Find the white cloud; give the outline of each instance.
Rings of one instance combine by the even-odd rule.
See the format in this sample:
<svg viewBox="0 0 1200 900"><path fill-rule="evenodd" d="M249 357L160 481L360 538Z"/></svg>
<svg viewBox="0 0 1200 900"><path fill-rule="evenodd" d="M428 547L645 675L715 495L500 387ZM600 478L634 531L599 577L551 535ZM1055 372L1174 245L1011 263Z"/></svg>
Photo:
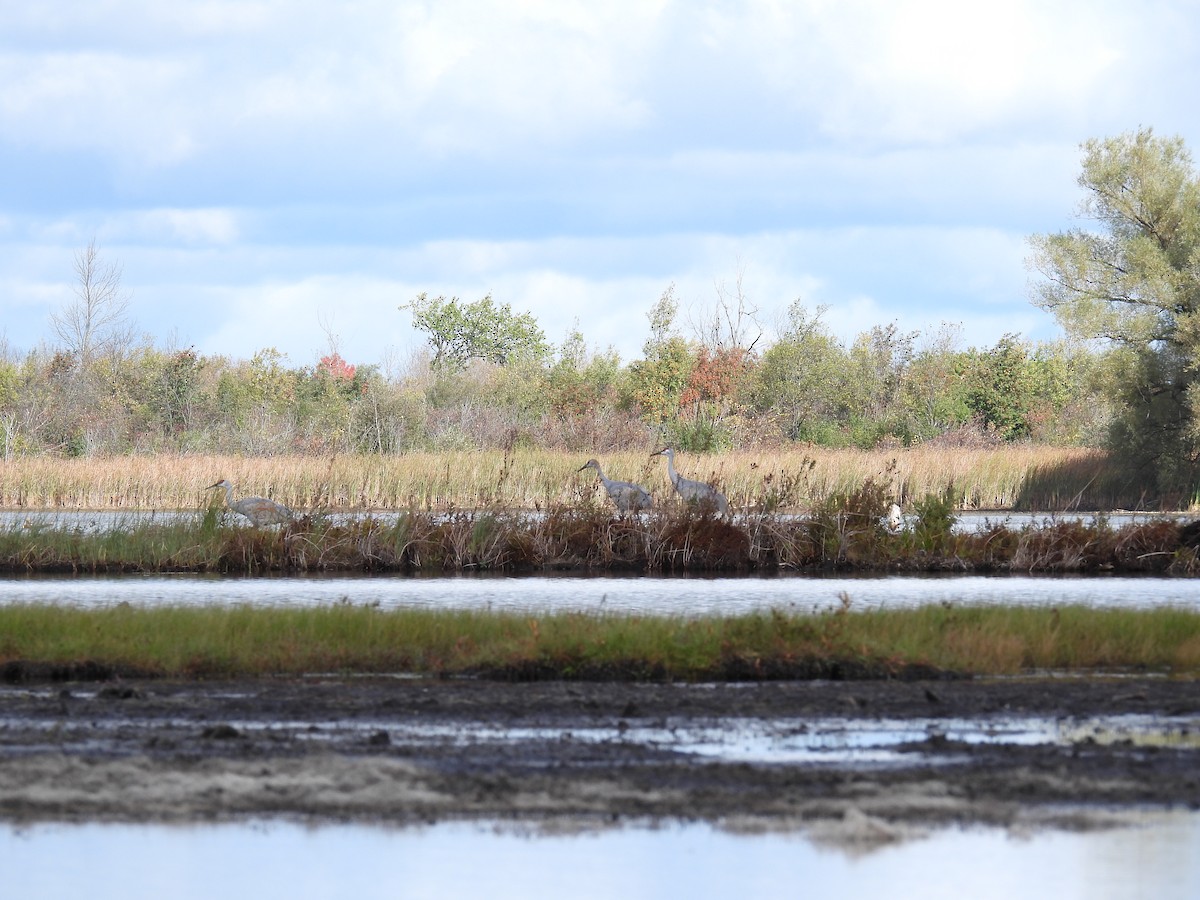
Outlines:
<svg viewBox="0 0 1200 900"><path fill-rule="evenodd" d="M90 35L70 18L28 15L16 23L38 50L0 41L0 108L5 114L7 137L45 146L101 150L125 166L181 164L200 154L229 153L250 142L301 155L335 144L345 148L366 137L393 142L402 157L420 148L437 156L447 151L489 157L499 148L555 145L613 129L628 130L646 117L645 104L635 93L642 35L657 14L655 4L526 3L492 7L469 2L426 4L374 2L343 8L322 3L224 4L176 4L178 19L133 2L107 6L113 20L138 21L144 39L134 43L81 7L80 18L98 26Z"/></svg>
<svg viewBox="0 0 1200 900"><path fill-rule="evenodd" d="M1 135L5 141L59 149L98 150L122 159L159 164L176 164L192 156L200 146L190 122L191 115L182 110L177 98L190 94L189 67L185 61L162 58L131 58L112 53L85 52L73 54L54 53L36 57L23 54L7 54L0 58L0 111L4 123Z"/></svg>
<svg viewBox="0 0 1200 900"><path fill-rule="evenodd" d="M0 13L0 93L0 138L17 145L96 153L115 165L125 187L138 187L145 166L213 170L218 185L241 186L280 177L300 199L351 176L386 183L461 159L539 168L562 157L602 161L595 175L619 176L628 159L669 160L724 151L859 153L979 140L1024 123L1039 122L1049 140L1077 143L1084 110L1111 116L1145 98L1127 89L1129 56L1146 53L1154 15L1133 15L1119 3L1018 2L988 7L941 0L856 0L784 4L760 0L740 4L653 2L399 3L372 0L346 7L315 3L123 3L50 5L56 11Z"/></svg>
<svg viewBox="0 0 1200 900"><path fill-rule="evenodd" d="M135 314L160 335L174 325L184 343L195 343L204 352L246 357L272 345L301 365L327 350L326 328L338 335L343 354L354 363L381 362L392 348L410 349L424 341L400 307L421 292L473 300L488 294L519 312L531 311L551 342L559 343L576 323L591 346L616 348L625 360L637 359L648 333L647 312L670 285L681 305L678 327L690 338L689 321L711 316L721 292L732 299L738 284L770 337L789 305L799 298L811 309L827 304L826 324L846 343L872 326L895 321L906 330L930 331L947 321L963 322L965 339L976 345L991 345L1003 332L1029 330L1041 338L1050 335L1049 318L1031 307L1024 296L1023 241L1017 236L985 229L852 229L768 233L743 238L717 235L668 235L657 238L488 242L439 242L379 255L364 274L365 257L335 249L275 251L235 263L244 272L236 283L202 279L203 270L228 271L235 262L223 263L223 251L207 248L192 262L178 251L141 249L137 268L166 274L165 280L134 283ZM169 276L180 269L188 275L183 281Z"/></svg>
<svg viewBox="0 0 1200 900"><path fill-rule="evenodd" d="M390 121L385 124L438 159L444 153L489 158L531 148L547 151L588 137L628 131L643 123L648 113L639 82L648 35L662 3L595 4L564 1L552 3L530 2L493 7L467 2L401 7L365 57L358 57L356 82Z"/></svg>
<svg viewBox="0 0 1200 900"><path fill-rule="evenodd" d="M849 0L836 5L812 4L792 17L756 17L752 22L770 24L770 33L758 27L750 44L767 77L802 115L812 116L826 135L841 142L941 143L974 135L1042 115L1073 115L1076 107L1110 79L1128 77L1115 68L1123 53L1121 45L1143 30L1138 20L1126 21L1126 11L1120 4L1016 1L1003 4L966 4L952 0Z"/></svg>
<svg viewBox="0 0 1200 900"><path fill-rule="evenodd" d="M899 138L923 138L932 133L949 138L1000 117L1019 115L1024 108L1073 102L1115 64L1120 54L1088 26L1094 18L1023 2L976 6L947 0L918 0L892 7L878 24L885 36L880 45L882 63L871 86L883 104L896 112L889 122Z"/></svg>
<svg viewBox="0 0 1200 900"><path fill-rule="evenodd" d="M892 319L911 330L962 319L967 342L989 345L1007 330L1047 333L1047 319L1025 299L1024 235L1065 226L1074 206L1079 141L1148 122L1199 145L1190 96L1199 65L1190 50L1199 25L1189 2L1151 0L1135 9L1117 0L1029 0L986 6L931 0L589 2L546 0L513 3L241 0L64 2L0 7L0 153L11 172L0 193L0 246L9 336L39 334L53 291L69 289L71 254L94 237L123 268L142 327L237 357L274 344L301 363L324 349L323 316L356 362L379 361L387 346L420 343L397 306L423 290L474 299L486 293L535 315L553 342L578 320L588 341L636 357L645 338L647 310L671 282L685 305L703 306L741 270L750 296L769 317L797 298L830 306L829 320L843 338Z"/></svg>
<svg viewBox="0 0 1200 900"><path fill-rule="evenodd" d="M111 222L106 230L114 234L118 239L152 243L176 243L184 245L208 244L229 245L239 238L240 230L237 212L226 209L158 209L125 217L123 221Z"/></svg>

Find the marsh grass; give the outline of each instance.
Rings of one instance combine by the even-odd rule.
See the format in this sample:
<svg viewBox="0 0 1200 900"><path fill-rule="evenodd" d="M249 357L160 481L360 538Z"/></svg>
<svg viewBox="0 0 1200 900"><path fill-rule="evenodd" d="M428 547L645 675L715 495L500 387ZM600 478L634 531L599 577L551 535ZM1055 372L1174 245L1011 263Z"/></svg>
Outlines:
<svg viewBox="0 0 1200 900"><path fill-rule="evenodd" d="M474 674L500 678L553 678L667 680L753 680L806 677L926 677L1060 671L1146 670L1183 675L1200 673L1200 613L1168 609L1150 611L933 606L914 610L853 612L848 602L836 610L809 616L771 612L724 618L630 617L567 613L538 616L475 611L383 610L346 604L311 609L257 609L246 606L133 608L126 605L97 610L38 605L0 607L0 677L16 682L38 671L73 672L191 678L255 677L315 673L408 673L439 676Z"/></svg>
<svg viewBox="0 0 1200 900"><path fill-rule="evenodd" d="M232 480L236 495L262 495L312 515L333 510L474 510L492 507L533 511L600 498L596 478L576 471L587 455L528 450L454 452L322 457L136 456L66 459L44 456L15 458L0 468L0 509L172 510L202 508L215 496L205 487L223 476ZM1012 444L1000 449L956 449L926 446L885 451L802 449L783 451L742 451L716 455L690 455L678 458L680 473L721 486L736 510L802 513L836 495L855 491L869 478L881 483L898 502L950 490L958 507L1054 510L1134 508L1143 497L1138 487L1120 483L1103 452ZM651 458L647 449L606 455L602 462L609 477L641 483L663 502L673 497L661 458Z"/></svg>
<svg viewBox="0 0 1200 900"><path fill-rule="evenodd" d="M210 572L247 575L334 572L453 573L479 571L517 573L564 571L658 573L717 572L739 574L805 571L1136 573L1190 575L1200 572L1197 529L1165 518L1113 528L1102 517L1089 522L1051 519L1015 530L988 523L974 532L956 531L948 494L926 496L912 504L920 517L897 533L888 533L883 518L889 498L882 484L869 479L855 491L830 496L804 516L760 513L727 520L681 505L665 506L637 516L619 517L589 498L576 506L555 506L538 513L501 508L450 512L407 511L386 518L372 515L341 520L328 514L309 514L280 527L251 528L215 505L197 511L194 518L152 522L133 520L129 527L98 531L13 524L0 530L0 573L59 573Z"/></svg>
<svg viewBox="0 0 1200 900"><path fill-rule="evenodd" d="M0 530L0 569L15 572L80 572L93 573L115 571L200 571L208 569L227 552L226 546L237 531L218 525L219 517L211 514L199 516L197 522L143 523L134 521L127 527L119 526L101 532L86 532L80 529L40 527L29 529L17 524Z"/></svg>

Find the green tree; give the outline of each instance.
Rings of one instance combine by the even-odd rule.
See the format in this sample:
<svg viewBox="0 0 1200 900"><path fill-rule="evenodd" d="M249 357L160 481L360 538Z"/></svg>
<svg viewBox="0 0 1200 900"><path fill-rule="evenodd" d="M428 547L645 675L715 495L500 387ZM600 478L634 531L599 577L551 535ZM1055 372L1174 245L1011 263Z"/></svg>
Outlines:
<svg viewBox="0 0 1200 900"><path fill-rule="evenodd" d="M0 459L9 460L24 447L29 445L34 436L28 426L30 408L29 401L34 394L29 378L32 368L28 363L24 366L12 355L4 338L0 336Z"/></svg>
<svg viewBox="0 0 1200 900"><path fill-rule="evenodd" d="M644 358L629 364L628 402L638 410L644 419L653 424L663 424L678 415L680 401L694 365L694 358L688 343L675 332L675 319L678 309L673 284L663 294L648 314L651 332L643 348Z"/></svg>
<svg viewBox="0 0 1200 900"><path fill-rule="evenodd" d="M840 343L828 331L820 319L826 308L820 307L811 315L799 299L789 307L788 323L778 340L765 351L757 368L752 394L754 408L775 420L786 438L821 443L838 443L834 437L843 407L847 355Z"/></svg>
<svg viewBox="0 0 1200 900"><path fill-rule="evenodd" d="M514 314L509 304L496 305L489 294L477 302L464 304L456 297L446 299L443 295L432 299L422 293L413 301L398 308L411 310L414 328L427 334L434 356L432 363L434 367L461 371L474 358L502 366L517 360L540 361L551 351L544 334L530 313Z"/></svg>
<svg viewBox="0 0 1200 900"><path fill-rule="evenodd" d="M353 431L353 447L356 452L395 453L420 446L425 437L425 401L423 396L412 387L393 383L383 377L376 366L358 366L355 377L362 380L362 399L354 406L351 424Z"/></svg>
<svg viewBox="0 0 1200 900"><path fill-rule="evenodd" d="M163 360L153 392L161 426L167 434L185 431L195 425L196 406L201 399L199 385L204 364L192 348L175 351Z"/></svg>
<svg viewBox="0 0 1200 900"><path fill-rule="evenodd" d="M913 348L917 333L903 333L892 323L886 326L876 326L858 336L851 347L849 355L850 372L846 381L846 399L851 411L851 433L855 444L869 449L886 436L912 437L904 432L903 392L914 352Z"/></svg>
<svg viewBox="0 0 1200 900"><path fill-rule="evenodd" d="M962 327L943 323L935 335L927 337L913 358L904 386L907 428L911 442L918 442L933 438L968 422L972 416L965 399L966 390L961 377L962 368L962 352L958 348Z"/></svg>
<svg viewBox="0 0 1200 900"><path fill-rule="evenodd" d="M1032 265L1044 278L1035 287L1035 303L1053 313L1069 334L1083 340L1106 342L1127 359L1115 362L1127 374L1116 398L1118 410L1111 443L1133 473L1163 492L1188 490L1200 473L1200 388L1197 384L1200 367L1200 185L1188 150L1180 138L1161 138L1145 128L1116 137L1085 142L1079 184L1086 193L1079 212L1093 227L1032 237Z"/></svg>
<svg viewBox="0 0 1200 900"><path fill-rule="evenodd" d="M551 412L560 417L582 416L614 403L620 368L619 356L612 348L602 353L589 351L582 333L575 326L559 349L558 358L546 373L545 386Z"/></svg>
<svg viewBox="0 0 1200 900"><path fill-rule="evenodd" d="M335 349L322 356L316 366L303 368L294 374L295 391L290 413L297 429L293 442L297 449L310 453L342 452L352 448L356 428L353 424L356 406L362 400L367 374L364 368L347 363Z"/></svg>
<svg viewBox="0 0 1200 900"><path fill-rule="evenodd" d="M1026 345L1015 334L1005 334L991 350L983 351L970 350L964 358L965 368L963 375L967 386L966 402L968 407L983 425L994 430L1006 440L1012 441L1028 437L1031 431L1031 412L1035 406L1037 381Z"/></svg>

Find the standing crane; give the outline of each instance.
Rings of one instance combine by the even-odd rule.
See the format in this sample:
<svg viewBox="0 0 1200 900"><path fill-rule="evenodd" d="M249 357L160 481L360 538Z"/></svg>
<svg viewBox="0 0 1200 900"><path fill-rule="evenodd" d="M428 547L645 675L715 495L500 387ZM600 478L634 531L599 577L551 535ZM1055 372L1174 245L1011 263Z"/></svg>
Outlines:
<svg viewBox="0 0 1200 900"><path fill-rule="evenodd" d="M278 502L262 497L244 497L235 501L232 496L232 484L226 479L222 479L206 489L224 488L226 496L226 504L228 508L245 517L255 526L261 526L286 522L292 519L293 513L289 508Z"/></svg>
<svg viewBox="0 0 1200 900"><path fill-rule="evenodd" d="M628 482L612 480L606 477L596 459L589 459L577 472L591 467L595 470L609 497L613 502L620 513L636 512L642 509L649 509L652 505L652 499L650 493L640 485Z"/></svg>
<svg viewBox="0 0 1200 900"><path fill-rule="evenodd" d="M666 455L669 477L676 491L685 501L699 505L711 505L722 516L728 515L728 503L726 497L720 492L707 483L685 478L677 473L674 463L674 450L668 447L650 455Z"/></svg>

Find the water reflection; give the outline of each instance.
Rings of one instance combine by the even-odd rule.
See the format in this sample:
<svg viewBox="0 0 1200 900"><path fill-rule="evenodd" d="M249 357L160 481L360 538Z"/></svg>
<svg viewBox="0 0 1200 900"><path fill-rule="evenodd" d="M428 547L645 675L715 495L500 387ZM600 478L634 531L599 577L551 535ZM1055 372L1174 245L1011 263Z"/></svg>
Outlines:
<svg viewBox="0 0 1200 900"><path fill-rule="evenodd" d="M1200 578L1085 576L970 576L818 577L802 575L753 578L492 576L224 577L185 575L104 577L0 577L0 604L29 603L103 607L125 602L135 605L240 605L300 607L347 603L383 608L488 609L526 613L575 612L696 616L737 614L772 609L808 614L839 607L845 595L854 610L911 607L930 604L1062 606L1067 604L1142 609L1159 607L1200 608Z"/></svg>
<svg viewBox="0 0 1200 900"><path fill-rule="evenodd" d="M48 825L0 830L0 863L7 897L191 898L288 896L291 900L340 896L359 899L423 897L560 898L620 898L826 896L908 898L971 898L1054 897L1058 900L1153 898L1167 900L1200 897L1200 817L1196 813L1146 814L1139 825L1087 833L1034 832L1022 838L994 829L948 830L879 847L823 844L796 834L736 835L704 825L676 825L537 836L486 826L450 824L418 829L347 826L306 827L285 823L181 827L126 825Z"/></svg>
<svg viewBox="0 0 1200 900"><path fill-rule="evenodd" d="M442 747L514 747L527 744L619 745L731 763L877 768L885 766L952 763L961 760L967 747L1093 746L1119 744L1129 747L1179 750L1200 748L1200 716L1184 712L1170 715L1046 716L993 714L975 718L939 717L913 718L819 716L768 718L749 717L709 720L687 717L646 720L631 717L573 726L567 733L559 727L500 725L484 721L436 721L359 718L338 720L223 718L222 722L253 741L269 738L314 748L361 746L374 734L385 733L395 742L413 750L435 750ZM0 721L0 733L10 724L42 733L44 740L24 742L22 752L104 752L130 732L150 734L159 728L186 731L196 725L192 718L143 718L131 713L115 719L28 715ZM52 708L60 688L36 686L27 688L6 688L6 692L40 700L42 709ZM74 701L95 701L102 692L75 686L70 693ZM708 691L712 684L680 687L680 691ZM749 688L745 684L722 686L727 692ZM224 691L223 697L236 698L250 695Z"/></svg>

